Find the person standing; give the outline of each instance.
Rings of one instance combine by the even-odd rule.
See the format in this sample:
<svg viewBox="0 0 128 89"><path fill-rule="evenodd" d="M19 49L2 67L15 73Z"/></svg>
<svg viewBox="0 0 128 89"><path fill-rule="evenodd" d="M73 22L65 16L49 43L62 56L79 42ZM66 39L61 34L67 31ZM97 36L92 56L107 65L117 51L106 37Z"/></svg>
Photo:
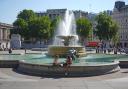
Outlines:
<svg viewBox="0 0 128 89"><path fill-rule="evenodd" d="M25 47L25 53L26 55L26 51L27 51Z"/></svg>
<svg viewBox="0 0 128 89"><path fill-rule="evenodd" d="M114 54L117 54L117 49L118 48L114 47Z"/></svg>
<svg viewBox="0 0 128 89"><path fill-rule="evenodd" d="M11 48L8 50L9 54L13 53L12 52L12 49Z"/></svg>

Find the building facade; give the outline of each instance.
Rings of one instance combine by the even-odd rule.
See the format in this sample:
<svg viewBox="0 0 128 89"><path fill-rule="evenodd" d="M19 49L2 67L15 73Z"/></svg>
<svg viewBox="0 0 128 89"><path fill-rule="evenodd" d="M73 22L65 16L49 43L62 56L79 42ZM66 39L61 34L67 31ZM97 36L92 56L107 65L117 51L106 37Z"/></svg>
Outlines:
<svg viewBox="0 0 128 89"><path fill-rule="evenodd" d="M1 49L5 50L3 49L11 47L10 46L10 41L9 43L10 40L10 36L9 38L10 34L10 29L14 27L13 26L9 24L1 23L0 24L0 49Z"/></svg>
<svg viewBox="0 0 128 89"><path fill-rule="evenodd" d="M121 47L126 48L128 47L128 5L125 5L125 2L121 1L117 1L116 3L115 1L114 11L113 9L112 17L117 23L119 27L119 32L118 30L120 45Z"/></svg>
<svg viewBox="0 0 128 89"><path fill-rule="evenodd" d="M79 10L75 10L73 11L74 13L75 19L83 18L87 18L88 14L88 12L83 11Z"/></svg>
<svg viewBox="0 0 128 89"><path fill-rule="evenodd" d="M59 17L63 18L67 9L47 9L47 11L45 12L41 12L35 13L39 16L47 16L51 19L53 20L54 19L59 16Z"/></svg>
<svg viewBox="0 0 128 89"><path fill-rule="evenodd" d="M64 18L65 12L66 14L67 9L48 9L47 12L47 16L48 16L52 19L54 19L59 16L59 17Z"/></svg>
<svg viewBox="0 0 128 89"><path fill-rule="evenodd" d="M54 19L59 16L59 17L64 18L65 14L67 10L68 9L49 9L45 12L37 12L36 14L39 16L47 16L51 18L49 19ZM74 10L73 12L76 19L84 17L87 17L88 13L80 10Z"/></svg>

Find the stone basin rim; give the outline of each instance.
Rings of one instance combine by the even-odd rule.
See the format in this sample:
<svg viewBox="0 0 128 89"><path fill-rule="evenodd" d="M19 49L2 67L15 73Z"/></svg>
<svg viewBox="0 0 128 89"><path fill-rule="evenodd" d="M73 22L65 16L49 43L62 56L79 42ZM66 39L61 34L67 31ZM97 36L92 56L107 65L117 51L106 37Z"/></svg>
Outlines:
<svg viewBox="0 0 128 89"><path fill-rule="evenodd" d="M108 62L104 64L100 64L92 65L86 65L82 66L76 65L70 65L70 67L84 67L88 66L92 67L90 66L94 67L103 66L112 65L119 64L119 61L113 61L109 63ZM43 64L38 64L34 63L36 64L32 63L29 63L22 60L19 60L19 64L22 63L30 65L34 65L37 66L35 65L40 66L53 66L51 63L47 64L49 63ZM85 61L85 63L86 63L86 62ZM62 67L63 67L63 66L62 65Z"/></svg>

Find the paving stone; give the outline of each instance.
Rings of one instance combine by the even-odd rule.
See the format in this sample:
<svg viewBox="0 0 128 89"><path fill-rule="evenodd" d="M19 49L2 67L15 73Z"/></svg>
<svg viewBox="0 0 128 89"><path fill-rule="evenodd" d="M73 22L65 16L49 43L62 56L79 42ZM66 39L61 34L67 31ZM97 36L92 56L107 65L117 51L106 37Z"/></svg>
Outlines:
<svg viewBox="0 0 128 89"><path fill-rule="evenodd" d="M87 88L90 89L114 89L116 88L108 87L96 86L91 86Z"/></svg>
<svg viewBox="0 0 128 89"><path fill-rule="evenodd" d="M83 87L61 87L61 89L87 89L89 88Z"/></svg>

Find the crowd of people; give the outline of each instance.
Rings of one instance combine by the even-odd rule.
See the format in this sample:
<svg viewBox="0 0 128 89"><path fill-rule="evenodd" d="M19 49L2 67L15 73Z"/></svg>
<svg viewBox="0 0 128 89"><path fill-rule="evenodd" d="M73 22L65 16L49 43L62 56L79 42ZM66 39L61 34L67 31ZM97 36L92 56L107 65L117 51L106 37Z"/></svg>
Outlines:
<svg viewBox="0 0 128 89"><path fill-rule="evenodd" d="M96 47L96 53L108 53L109 55L110 52L114 52L112 53L117 54L119 51L120 54L126 51L122 48L123 47L117 46L108 45L108 46L104 43L101 44Z"/></svg>

